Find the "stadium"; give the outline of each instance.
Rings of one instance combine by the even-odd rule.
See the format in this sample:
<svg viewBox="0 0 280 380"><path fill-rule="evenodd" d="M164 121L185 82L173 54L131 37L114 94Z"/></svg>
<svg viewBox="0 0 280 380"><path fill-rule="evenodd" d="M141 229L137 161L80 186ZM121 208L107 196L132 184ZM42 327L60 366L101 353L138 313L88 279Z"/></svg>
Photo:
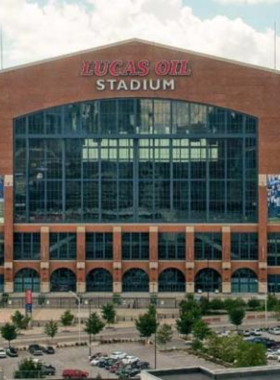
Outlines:
<svg viewBox="0 0 280 380"><path fill-rule="evenodd" d="M18 295L30 289L35 293L59 295L71 291L94 296L130 295L134 297L149 297L157 294L163 297L181 297L188 293L251 296L255 293L280 293L280 74L276 71L140 40L134 39L81 52L0 71L0 166L2 199L0 276L0 291Z"/></svg>

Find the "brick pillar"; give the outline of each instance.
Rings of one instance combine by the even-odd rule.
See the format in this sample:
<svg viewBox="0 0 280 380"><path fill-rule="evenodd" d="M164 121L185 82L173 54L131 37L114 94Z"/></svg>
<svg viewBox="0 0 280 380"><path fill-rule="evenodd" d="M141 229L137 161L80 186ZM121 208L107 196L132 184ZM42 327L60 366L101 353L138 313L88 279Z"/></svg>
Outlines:
<svg viewBox="0 0 280 380"><path fill-rule="evenodd" d="M49 227L41 227L40 235L41 239L41 250L40 248L41 256L40 269L41 289L41 293L48 293L50 290L50 281L49 260Z"/></svg>
<svg viewBox="0 0 280 380"><path fill-rule="evenodd" d="M258 196L259 208L259 212L258 217L259 221L258 228L258 243L259 253L258 262L259 260L258 270L259 292L264 294L267 290L268 279L267 278L267 179L266 175L261 175L260 173L259 178Z"/></svg>
<svg viewBox="0 0 280 380"><path fill-rule="evenodd" d="M186 228L185 232L186 240L186 292L189 293L194 293L195 289L195 282L194 275L195 261L194 240L194 227L190 226Z"/></svg>
<svg viewBox="0 0 280 380"><path fill-rule="evenodd" d="M77 293L84 293L86 290L86 253L85 255L86 249L86 228L82 226L78 226L76 231L77 235L77 249L76 268Z"/></svg>
<svg viewBox="0 0 280 380"><path fill-rule="evenodd" d="M4 279L5 283L4 290L8 293L12 293L14 289L14 284L13 280L14 275L13 270L13 175L5 175L4 182L4 250L5 254L4 269Z"/></svg>
<svg viewBox="0 0 280 380"><path fill-rule="evenodd" d="M149 292L153 294L158 293L158 228L159 227L153 226L149 228Z"/></svg>
<svg viewBox="0 0 280 380"><path fill-rule="evenodd" d="M113 293L118 294L122 293L122 232L121 227L113 227Z"/></svg>
<svg viewBox="0 0 280 380"><path fill-rule="evenodd" d="M222 293L230 293L231 291L231 232L230 227L222 227Z"/></svg>

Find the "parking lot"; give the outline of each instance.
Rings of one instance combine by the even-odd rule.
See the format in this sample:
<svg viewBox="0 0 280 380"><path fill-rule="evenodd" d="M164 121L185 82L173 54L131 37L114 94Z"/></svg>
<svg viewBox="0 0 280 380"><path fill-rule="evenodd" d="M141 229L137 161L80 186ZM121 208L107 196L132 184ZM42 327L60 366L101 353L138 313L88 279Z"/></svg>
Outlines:
<svg viewBox="0 0 280 380"><path fill-rule="evenodd" d="M101 368L90 366L88 359L88 347L71 347L57 349L55 355L44 355L37 358L41 358L44 363L53 365L56 369L56 376L60 377L63 370L67 368L84 370L89 372L90 377L95 377L99 372L102 377L112 378L116 378L116 376ZM161 352L157 351L157 368L176 368L197 365L202 365L208 368L220 368L216 364L207 362L204 360L188 354L182 351L168 352ZM124 343L120 344L114 344L98 345L92 349L92 354L102 351L109 354L115 351L124 351L129 354L139 357L142 360L150 362L151 367L154 367L154 346L145 346L139 343ZM19 358L12 358L0 359L0 365L3 368L4 378L9 379L13 379L13 374L17 367L19 361L26 357L32 357L28 352L22 351L24 352L19 352Z"/></svg>
<svg viewBox="0 0 280 380"><path fill-rule="evenodd" d="M45 354L42 356L36 357L41 359L43 363L53 365L56 369L56 377L61 377L63 369L77 369L89 372L90 377L96 377L98 373L104 378L114 379L118 377L117 376L102 368L91 366L88 360L89 350L87 346L78 347L58 348L53 356ZM157 351L157 368L177 368L197 365L212 369L222 368L216 364L209 362L180 350L165 352ZM113 351L121 351L125 352L129 355L137 356L142 361L146 361L150 363L150 367L154 368L155 349L153 345L147 346L140 343L118 343L116 344L98 344L92 348L92 354L99 352L103 352L110 355ZM26 351L19 351L19 358L10 358L0 359L0 365L3 370L4 378L8 380L13 378L13 374L17 368L18 364L23 358L32 357L30 353ZM280 341L280 335L272 335L263 331L261 336ZM176 339L167 346L172 347L172 343L182 348L186 347L183 341ZM271 360L268 364L280 365L276 360Z"/></svg>

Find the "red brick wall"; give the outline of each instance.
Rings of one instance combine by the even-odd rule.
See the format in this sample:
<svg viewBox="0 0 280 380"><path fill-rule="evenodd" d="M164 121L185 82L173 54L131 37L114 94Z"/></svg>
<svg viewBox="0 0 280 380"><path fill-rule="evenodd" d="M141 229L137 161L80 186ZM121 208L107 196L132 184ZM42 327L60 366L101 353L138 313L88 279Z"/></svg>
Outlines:
<svg viewBox="0 0 280 380"><path fill-rule="evenodd" d="M15 69L6 70L0 73L0 175L13 175L13 119L17 117L37 110L79 101L116 97L152 97L182 100L208 104L228 108L258 117L258 158L259 174L280 174L280 75L268 70L264 70L198 55L166 47L134 41L126 43L94 50L59 59ZM98 59L107 60L121 59L125 61L132 59L136 61L143 59L153 61L179 59L189 60L192 65L192 75L188 77L176 77L176 90L154 91L97 91L93 79L79 76L83 60L93 61ZM260 261L266 262L266 247L267 231L280 231L280 225L267 226L266 188L259 186L259 223L251 225L231 225L231 232L241 231L259 232L259 249ZM40 225L12 224L13 206L12 187L7 187L5 195L5 227L0 226L0 230L5 232L5 253L7 261L12 261L13 249L12 239L13 231L22 232L40 231ZM185 262L170 263L160 262L156 272L151 272L148 262L122 262L121 273L132 267L142 268L156 280L153 273L159 273L168 266L175 267L188 274L188 281L192 281L195 275L206 263L197 262L194 269L186 270ZM87 273L93 268L102 267L114 272L112 263L87 262L85 270L81 272L80 281L84 280ZM77 272L76 262L50 262L49 273L62 266ZM50 232L76 232L77 225L50 225ZM186 225L159 225L159 232L185 232ZM122 231L149 232L150 225L122 225ZM214 232L222 231L222 225L200 225L195 225L195 231ZM257 273L259 272L258 263L246 263L231 262L231 274L239 267L250 267ZM87 232L100 231L113 231L113 225L99 225L86 225ZM6 280L11 282L11 275L23 267L26 263L15 262L13 268L6 271ZM83 261L84 245L80 235L79 261ZM222 263L213 262L209 265L222 273ZM28 266L40 271L40 263L28 263ZM268 273L278 273L277 268L269 268ZM260 277L265 280L266 270L261 270ZM227 246L226 241L230 239L229 234L223 241L223 247ZM146 79L157 79L152 72ZM113 241L116 251L119 237ZM185 255L190 256L194 254L190 249ZM114 281L119 281L120 274L116 274Z"/></svg>

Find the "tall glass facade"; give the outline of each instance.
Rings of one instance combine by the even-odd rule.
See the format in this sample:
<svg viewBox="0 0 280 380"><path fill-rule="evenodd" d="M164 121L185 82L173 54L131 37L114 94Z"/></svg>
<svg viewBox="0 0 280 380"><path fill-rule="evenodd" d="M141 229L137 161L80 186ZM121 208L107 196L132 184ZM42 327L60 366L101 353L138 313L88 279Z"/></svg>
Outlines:
<svg viewBox="0 0 280 380"><path fill-rule="evenodd" d="M229 222L247 223L257 221L257 120L251 116L215 107L185 102L154 99L112 99L65 105L24 116L15 120L14 168L15 176L15 199L14 214L16 222L40 223L119 222L141 223L148 222L206 222L210 223Z"/></svg>

